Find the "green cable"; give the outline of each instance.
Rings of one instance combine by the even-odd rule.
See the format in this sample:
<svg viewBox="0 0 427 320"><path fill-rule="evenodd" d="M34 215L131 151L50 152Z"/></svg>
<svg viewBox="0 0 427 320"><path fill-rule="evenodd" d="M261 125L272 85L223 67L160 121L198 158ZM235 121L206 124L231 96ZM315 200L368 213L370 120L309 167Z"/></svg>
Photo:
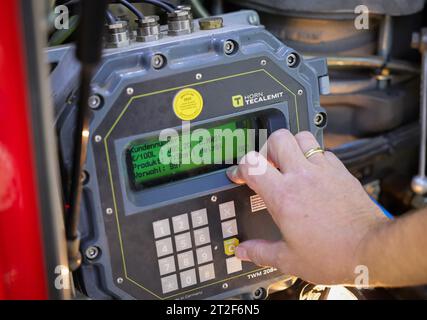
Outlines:
<svg viewBox="0 0 427 320"><path fill-rule="evenodd" d="M70 28L66 29L57 30L51 37L48 44L50 46L55 46L60 45L66 41L74 32L77 29L79 17L76 15L69 18L69 27Z"/></svg>
<svg viewBox="0 0 427 320"><path fill-rule="evenodd" d="M195 13L198 17L205 18L209 17L210 15L209 13L200 0L190 0L190 1Z"/></svg>

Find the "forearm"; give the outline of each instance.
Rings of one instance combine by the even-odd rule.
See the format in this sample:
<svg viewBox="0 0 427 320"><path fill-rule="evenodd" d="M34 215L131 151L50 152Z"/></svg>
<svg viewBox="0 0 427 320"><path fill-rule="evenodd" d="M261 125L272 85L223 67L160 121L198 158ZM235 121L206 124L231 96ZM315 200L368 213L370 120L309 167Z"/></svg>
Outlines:
<svg viewBox="0 0 427 320"><path fill-rule="evenodd" d="M385 225L370 233L364 240L360 247L358 263L367 266L369 271L369 281L370 286L377 286L394 287L427 284L427 209L422 211L410 214Z"/></svg>

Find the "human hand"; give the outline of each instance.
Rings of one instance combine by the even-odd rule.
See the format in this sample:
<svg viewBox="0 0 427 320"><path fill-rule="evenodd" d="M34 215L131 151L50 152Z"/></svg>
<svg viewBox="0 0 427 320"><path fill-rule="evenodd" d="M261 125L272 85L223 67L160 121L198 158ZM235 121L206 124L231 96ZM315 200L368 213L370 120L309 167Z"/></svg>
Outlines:
<svg viewBox="0 0 427 320"><path fill-rule="evenodd" d="M304 153L319 146L313 135L308 132L300 132L294 137L289 131L282 129L273 133L268 140L266 149L267 159L260 154L253 152L248 153L238 166L231 167L227 172L230 179L237 184L246 184L263 198L269 211L282 234L283 241L271 242L259 239L245 241L236 248L236 256L241 259L251 261L258 265L278 267L283 273L293 275L317 284L354 284L356 266L360 264L359 257L360 246L369 234L389 222L381 210L369 197L357 179L353 177L337 157L332 152L318 153L306 159ZM250 167L266 165L265 173L258 175L250 174Z"/></svg>

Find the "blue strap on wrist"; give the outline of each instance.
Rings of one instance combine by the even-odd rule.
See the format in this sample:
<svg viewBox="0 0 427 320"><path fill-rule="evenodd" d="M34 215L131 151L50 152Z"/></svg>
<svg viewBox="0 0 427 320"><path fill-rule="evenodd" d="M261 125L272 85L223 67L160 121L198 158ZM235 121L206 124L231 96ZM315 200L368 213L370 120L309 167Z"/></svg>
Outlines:
<svg viewBox="0 0 427 320"><path fill-rule="evenodd" d="M371 196L370 196L372 200L381 210L386 217L392 220L394 220L394 216L380 204Z"/></svg>

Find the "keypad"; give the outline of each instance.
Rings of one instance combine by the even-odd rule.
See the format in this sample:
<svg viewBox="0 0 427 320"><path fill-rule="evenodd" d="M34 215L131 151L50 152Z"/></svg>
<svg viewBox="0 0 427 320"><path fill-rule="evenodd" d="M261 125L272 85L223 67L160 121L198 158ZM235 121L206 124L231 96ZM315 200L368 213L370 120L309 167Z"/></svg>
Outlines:
<svg viewBox="0 0 427 320"><path fill-rule="evenodd" d="M180 273L180 277L182 289L196 284L197 282L195 269L191 269Z"/></svg>
<svg viewBox="0 0 427 320"><path fill-rule="evenodd" d="M236 216L235 211L235 206L234 201L228 201L230 202L221 203L219 206L220 216L221 220L225 220Z"/></svg>
<svg viewBox="0 0 427 320"><path fill-rule="evenodd" d="M200 246L205 244L210 243L210 238L209 227L205 227L205 228L194 230L194 237L196 246Z"/></svg>
<svg viewBox="0 0 427 320"><path fill-rule="evenodd" d="M199 265L200 264L206 263L212 261L213 258L212 253L212 248L209 244L208 246L201 247L196 250L197 261Z"/></svg>
<svg viewBox="0 0 427 320"><path fill-rule="evenodd" d="M179 252L188 249L192 247L190 232L186 232L188 233L180 234L175 236L175 240L176 250Z"/></svg>
<svg viewBox="0 0 427 320"><path fill-rule="evenodd" d="M179 289L193 286L200 282L204 282L215 279L215 267L213 261L213 255L211 242L210 231L208 224L208 217L206 207L192 212L177 215L169 219L164 219L153 222L153 227L155 242L158 259L159 272L161 277L162 294L170 293Z"/></svg>
<svg viewBox="0 0 427 320"><path fill-rule="evenodd" d="M159 265L160 275L165 275L176 271L175 265L175 261L173 256L169 256L158 261Z"/></svg>
<svg viewBox="0 0 427 320"><path fill-rule="evenodd" d="M207 225L208 224L207 211L206 209L202 209L195 211L191 212L191 215L193 228L196 228Z"/></svg>
<svg viewBox="0 0 427 320"><path fill-rule="evenodd" d="M223 238L228 238L234 236L238 234L237 226L237 222L236 219L232 219L234 220L229 220L221 223Z"/></svg>
<svg viewBox="0 0 427 320"><path fill-rule="evenodd" d="M200 282L203 282L211 280L216 278L215 277L214 265L215 264L211 263L210 264L202 266L199 267L199 274Z"/></svg>
<svg viewBox="0 0 427 320"><path fill-rule="evenodd" d="M186 251L188 252L183 252L185 253L178 254L178 265L180 270L189 268L194 266L194 260L193 251Z"/></svg>
<svg viewBox="0 0 427 320"><path fill-rule="evenodd" d="M178 283L176 274L174 274L169 276L161 278L161 284L163 293L166 293L174 291L178 289Z"/></svg>
<svg viewBox="0 0 427 320"><path fill-rule="evenodd" d="M155 239L170 235L170 231L169 220L167 219L162 219L164 220L157 221L153 223L153 227L154 235Z"/></svg>
<svg viewBox="0 0 427 320"><path fill-rule="evenodd" d="M186 214L181 214L183 215L176 216L172 218L173 228L175 233L177 233L189 230L189 224L188 215Z"/></svg>
<svg viewBox="0 0 427 320"><path fill-rule="evenodd" d="M218 250L218 246L212 247L208 213L206 207L186 213L180 213L170 218L153 221L153 228L155 243L158 259L159 272L161 279L161 285L163 294L194 286L198 283L204 283L215 279L216 275L212 249ZM227 201L218 205L223 243L222 261L225 265L227 274L234 274L243 270L242 261L235 257L235 249L239 244L239 233L236 216L235 201Z"/></svg>
<svg viewBox="0 0 427 320"><path fill-rule="evenodd" d="M238 231L236 215L235 210L235 205L234 201L228 201L219 205L221 224L222 234L224 239L224 251L225 257L230 256L225 259L227 274L230 274L242 271L242 261L234 256L235 249L239 244L239 240L236 236L238 235Z"/></svg>
<svg viewBox="0 0 427 320"><path fill-rule="evenodd" d="M237 272L242 270L242 261L236 257L226 258L226 263L227 273L229 274Z"/></svg>
<svg viewBox="0 0 427 320"><path fill-rule="evenodd" d="M171 238L169 238L171 237L156 241L156 245L157 255L159 257L165 256L173 253L173 250Z"/></svg>

